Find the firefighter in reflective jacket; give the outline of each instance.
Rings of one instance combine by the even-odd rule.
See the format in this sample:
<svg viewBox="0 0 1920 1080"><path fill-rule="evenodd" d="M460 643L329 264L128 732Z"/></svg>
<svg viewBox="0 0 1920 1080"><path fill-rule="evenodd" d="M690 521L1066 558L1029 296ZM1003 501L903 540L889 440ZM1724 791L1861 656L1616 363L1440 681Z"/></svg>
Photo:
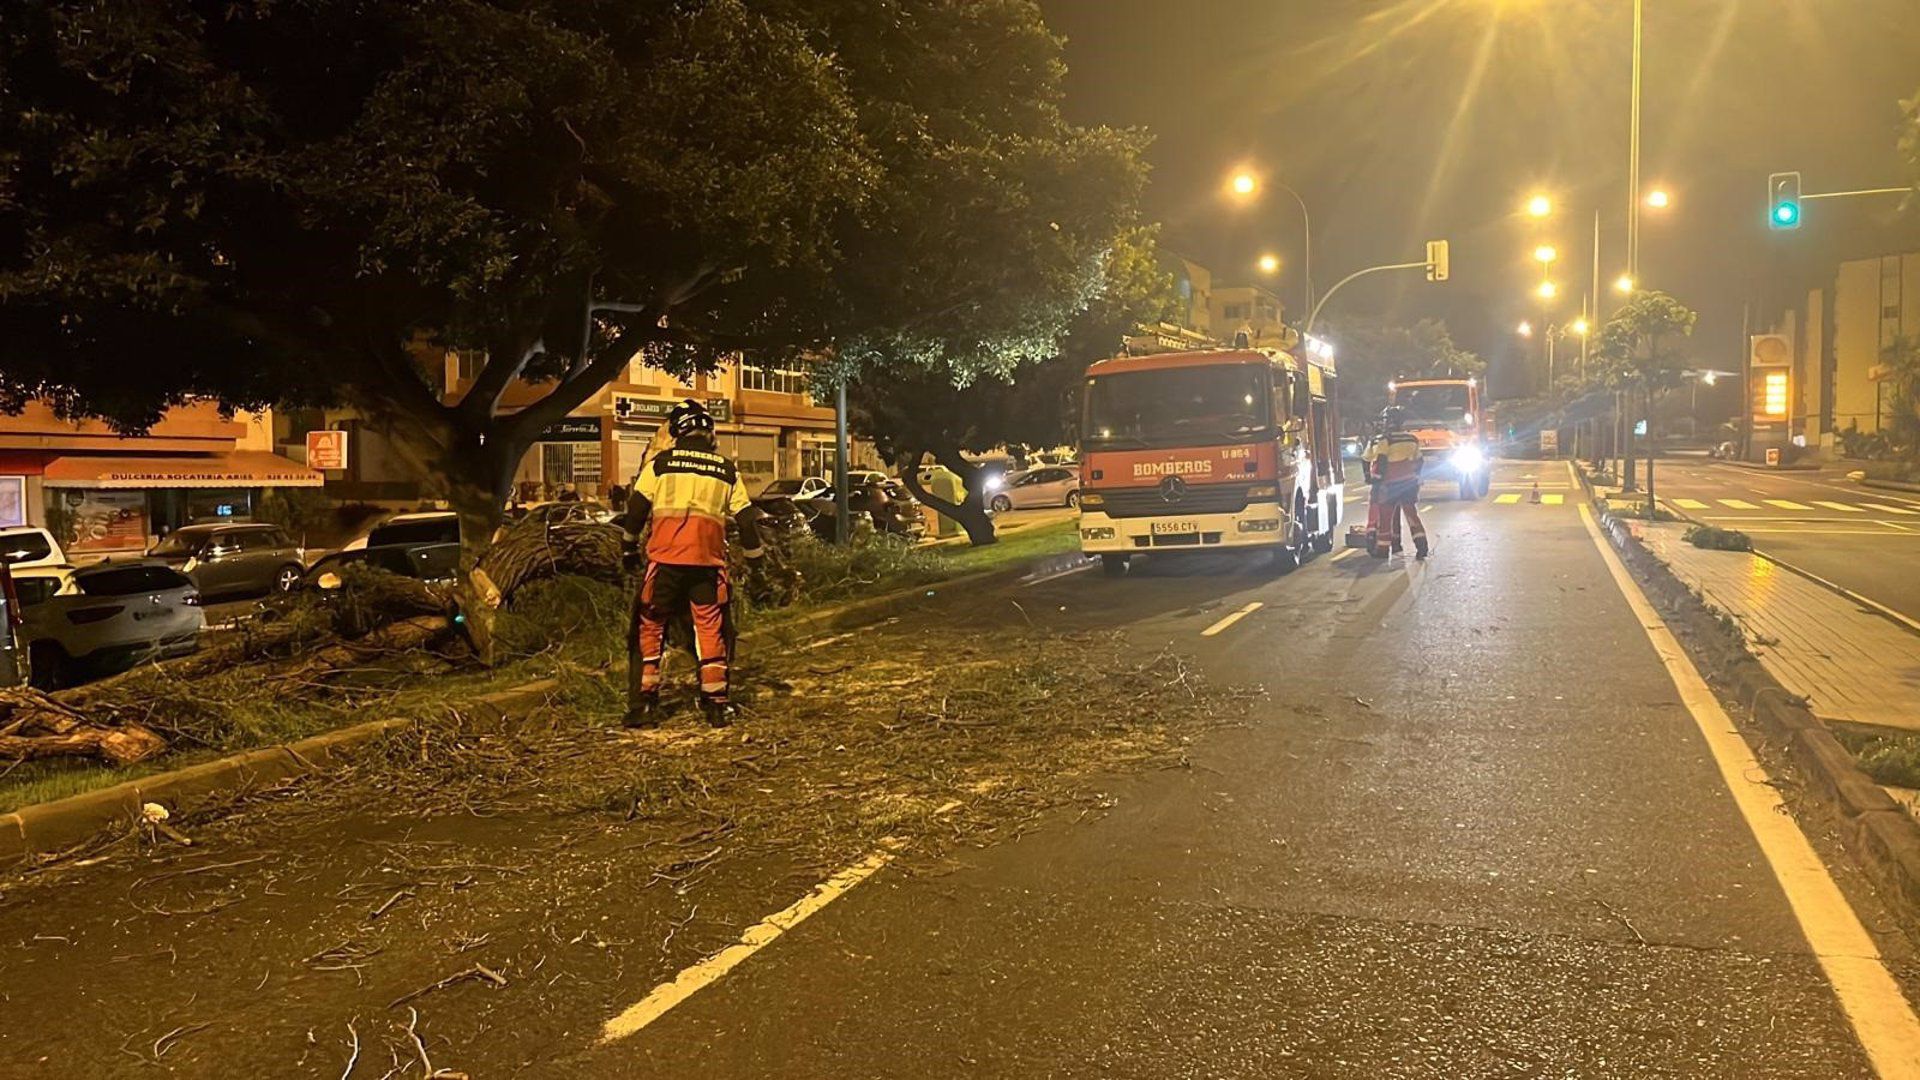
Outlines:
<svg viewBox="0 0 1920 1080"><path fill-rule="evenodd" d="M1368 476L1374 485L1372 497L1380 515L1370 518L1369 537L1372 557L1382 559L1401 550L1400 518L1404 515L1418 559L1425 559L1429 552L1427 536L1417 508L1421 481L1422 455L1418 438L1404 430L1403 409L1389 406L1382 414L1383 432L1368 449L1362 460Z"/></svg>
<svg viewBox="0 0 1920 1080"><path fill-rule="evenodd" d="M653 457L641 470L631 489L622 521L628 553L634 556L640 530L648 526L645 572L636 597L630 662L627 728L658 727L661 666L668 623L690 608L702 711L712 726L729 724L729 652L734 641L729 616L726 534L729 518L737 523L744 556L754 560L763 554L756 522L763 514L751 504L733 463L716 452L713 418L691 399L673 408L667 422L673 445Z"/></svg>

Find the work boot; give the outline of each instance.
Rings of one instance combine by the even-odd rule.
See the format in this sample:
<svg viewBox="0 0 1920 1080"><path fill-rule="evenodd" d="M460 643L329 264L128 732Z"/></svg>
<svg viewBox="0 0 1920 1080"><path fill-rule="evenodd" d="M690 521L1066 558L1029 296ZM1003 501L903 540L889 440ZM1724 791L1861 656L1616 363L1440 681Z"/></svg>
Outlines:
<svg viewBox="0 0 1920 1080"><path fill-rule="evenodd" d="M731 724L736 713L735 707L725 700L702 696L700 703L701 711L709 726L715 728L724 728Z"/></svg>
<svg viewBox="0 0 1920 1080"><path fill-rule="evenodd" d="M657 692L634 695L623 719L623 726L630 730L657 729L661 723L661 710Z"/></svg>
<svg viewBox="0 0 1920 1080"><path fill-rule="evenodd" d="M1415 542L1417 560L1424 560L1428 558L1429 554L1429 547L1427 542L1423 537Z"/></svg>

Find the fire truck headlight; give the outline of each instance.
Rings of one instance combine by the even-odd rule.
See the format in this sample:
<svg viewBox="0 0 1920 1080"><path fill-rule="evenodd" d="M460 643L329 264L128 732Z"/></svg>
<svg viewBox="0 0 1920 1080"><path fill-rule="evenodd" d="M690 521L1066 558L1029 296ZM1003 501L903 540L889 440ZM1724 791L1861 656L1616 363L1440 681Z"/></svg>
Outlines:
<svg viewBox="0 0 1920 1080"><path fill-rule="evenodd" d="M1476 473L1485 465L1485 456L1478 446L1469 444L1455 449L1450 458L1452 466L1458 471L1465 473Z"/></svg>
<svg viewBox="0 0 1920 1080"><path fill-rule="evenodd" d="M1238 531L1243 532L1278 532L1280 527L1280 522L1274 519L1260 520L1242 520L1237 523Z"/></svg>
<svg viewBox="0 0 1920 1080"><path fill-rule="evenodd" d="M1104 496L1098 493L1082 492L1080 498L1080 505L1084 508L1090 507L1097 508L1104 506Z"/></svg>
<svg viewBox="0 0 1920 1080"><path fill-rule="evenodd" d="M1081 535L1084 540L1111 540L1115 538L1115 529L1111 527L1095 527L1081 529Z"/></svg>

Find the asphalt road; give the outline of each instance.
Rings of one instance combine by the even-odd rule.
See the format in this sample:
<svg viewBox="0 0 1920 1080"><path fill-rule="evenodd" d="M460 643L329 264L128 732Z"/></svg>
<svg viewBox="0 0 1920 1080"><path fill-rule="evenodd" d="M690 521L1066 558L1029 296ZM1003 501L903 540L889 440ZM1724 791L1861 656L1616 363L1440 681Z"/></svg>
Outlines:
<svg viewBox="0 0 1920 1080"><path fill-rule="evenodd" d="M1788 563L1840 585L1911 618L1920 620L1920 494L1871 488L1846 479L1844 470L1770 472L1702 460L1670 459L1657 463L1656 494L1671 508L1692 519L1748 533L1755 547Z"/></svg>
<svg viewBox="0 0 1920 1080"><path fill-rule="evenodd" d="M435 1053L476 1077L1538 1077L1712 1076L1841 1078L1872 1075L1866 1056L1702 733L1590 537L1559 465L1502 465L1491 500L1462 504L1435 488L1428 517L1437 552L1429 563L1328 555L1278 579L1221 556L1143 564L1124 580L1077 572L1006 593L965 596L937 616L992 629L1020 616L1065 633L1124 625L1142 653L1178 649L1214 680L1265 687L1265 698L1192 747L1189 766L1113 780L1105 815L1065 815L1020 841L980 850L934 872L873 865L839 880L846 888L762 950L702 969L718 977L624 1038L602 1041L602 1024L642 1002L663 979L632 952L613 964L607 942L655 941L680 913L669 896L596 881L589 901L539 903L580 891L567 878L586 852L548 846L555 822L422 820L406 834L417 845L516 843L545 860L538 876L513 882L553 939L533 977L445 992L434 1001L436 1031L469 1031ZM142 907L153 882L135 868L29 892L0 910L0 1077L143 1076L166 1070L173 1040L221 1039L171 1056L175 1076L340 1075L342 1027L354 1007L381 1011L392 988L355 992L340 973L279 978L261 957L337 934L302 923L303 901L273 887L217 917ZM787 867L736 868L736 890L714 888L702 914L744 926L815 893ZM331 890L327 872L372 826L339 821L307 892ZM1901 938L1881 937L1902 972L1911 958ZM352 1075L379 1077L391 1067L385 1051Z"/></svg>

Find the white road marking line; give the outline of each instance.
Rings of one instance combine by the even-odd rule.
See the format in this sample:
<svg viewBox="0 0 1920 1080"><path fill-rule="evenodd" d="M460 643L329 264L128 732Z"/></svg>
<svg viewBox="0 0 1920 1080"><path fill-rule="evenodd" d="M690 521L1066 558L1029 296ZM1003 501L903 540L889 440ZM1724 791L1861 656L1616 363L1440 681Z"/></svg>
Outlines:
<svg viewBox="0 0 1920 1080"><path fill-rule="evenodd" d="M1774 498L1765 498L1763 502L1780 509L1799 511L1806 511L1812 508L1808 506L1791 500Z"/></svg>
<svg viewBox="0 0 1920 1080"><path fill-rule="evenodd" d="M1336 563L1350 557L1360 554L1361 549L1355 548L1348 548L1332 556L1330 562Z"/></svg>
<svg viewBox="0 0 1920 1080"><path fill-rule="evenodd" d="M1673 505L1683 510L1701 510L1708 509L1708 504L1699 500L1687 498L1678 498L1670 500Z"/></svg>
<svg viewBox="0 0 1920 1080"><path fill-rule="evenodd" d="M1587 507L1579 512L1590 537L1696 723L1739 810L1780 885L1802 931L1876 1072L1883 1077L1920 1076L1920 1023L1870 937L1794 819L1787 812L1776 787L1672 633L1638 587L1600 531Z"/></svg>
<svg viewBox="0 0 1920 1080"><path fill-rule="evenodd" d="M1556 493L1542 494L1542 504L1547 505L1562 505L1564 501L1564 495Z"/></svg>
<svg viewBox="0 0 1920 1080"><path fill-rule="evenodd" d="M1088 562L1044 575L1040 577L1022 583L1021 587L1031 587L1092 569L1094 563Z"/></svg>
<svg viewBox="0 0 1920 1080"><path fill-rule="evenodd" d="M1434 507L1430 504L1418 507L1417 512L1424 513L1431 512Z"/></svg>
<svg viewBox="0 0 1920 1080"><path fill-rule="evenodd" d="M1522 494L1515 492L1511 492L1499 495L1493 501L1499 505L1512 505L1521 502Z"/></svg>
<svg viewBox="0 0 1920 1080"><path fill-rule="evenodd" d="M1904 533L1912 531L1909 527L1903 524L1884 520L1877 520L1875 523L1887 528Z"/></svg>
<svg viewBox="0 0 1920 1080"><path fill-rule="evenodd" d="M1917 511L1885 504L1872 502L1865 502L1860 505L1868 508L1901 515L1913 515Z"/></svg>
<svg viewBox="0 0 1920 1080"><path fill-rule="evenodd" d="M1813 528L1802 526L1752 526L1742 523L1741 530L1751 534L1774 534L1854 536L1892 538L1901 535L1911 535L1911 531L1887 522L1860 522L1862 526L1878 524L1892 528L1893 532L1861 527L1831 528ZM1846 524L1838 521L1833 524Z"/></svg>
<svg viewBox="0 0 1920 1080"><path fill-rule="evenodd" d="M1729 508L1737 510L1758 510L1760 507L1744 500L1723 498L1716 501Z"/></svg>
<svg viewBox="0 0 1920 1080"><path fill-rule="evenodd" d="M1848 513L1864 513L1865 511L1858 507L1841 503L1817 500L1812 500L1815 506Z"/></svg>
<svg viewBox="0 0 1920 1080"><path fill-rule="evenodd" d="M1208 637L1214 636L1226 630L1245 617L1264 606L1262 602L1254 601L1203 630L1201 636Z"/></svg>
<svg viewBox="0 0 1920 1080"><path fill-rule="evenodd" d="M719 980L723 975L885 866L895 857L890 850L881 850L842 870L785 909L744 930L739 941L689 967L604 1024L600 1040L603 1044L631 1036L701 989Z"/></svg>

